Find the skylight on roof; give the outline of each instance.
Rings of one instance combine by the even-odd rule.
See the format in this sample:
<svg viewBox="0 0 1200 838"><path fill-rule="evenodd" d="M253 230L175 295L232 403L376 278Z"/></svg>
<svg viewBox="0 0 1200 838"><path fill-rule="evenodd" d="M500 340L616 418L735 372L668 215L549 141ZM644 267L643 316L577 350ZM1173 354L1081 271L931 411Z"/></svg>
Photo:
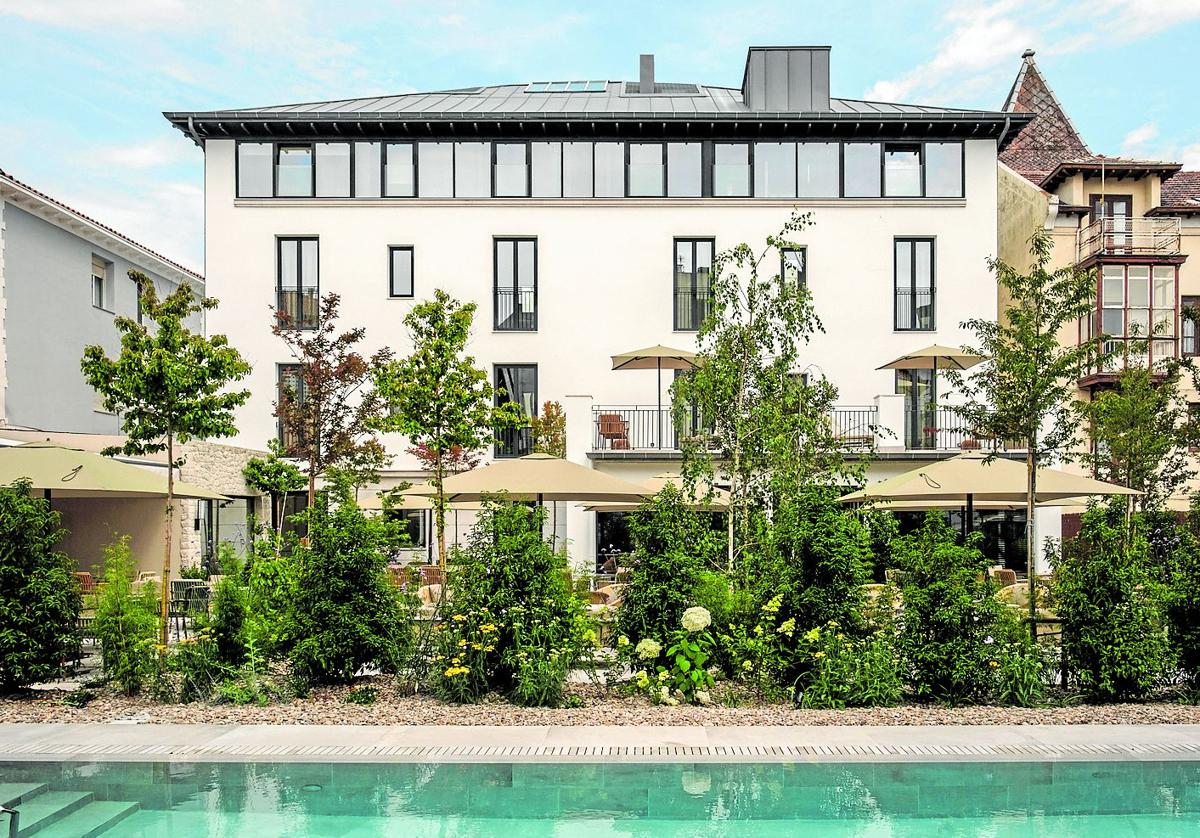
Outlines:
<svg viewBox="0 0 1200 838"><path fill-rule="evenodd" d="M527 85L525 92L530 93L552 93L563 92L574 93L583 92L587 93L594 92L605 92L607 88L607 81L601 80L573 80L569 81L542 81L532 82Z"/></svg>

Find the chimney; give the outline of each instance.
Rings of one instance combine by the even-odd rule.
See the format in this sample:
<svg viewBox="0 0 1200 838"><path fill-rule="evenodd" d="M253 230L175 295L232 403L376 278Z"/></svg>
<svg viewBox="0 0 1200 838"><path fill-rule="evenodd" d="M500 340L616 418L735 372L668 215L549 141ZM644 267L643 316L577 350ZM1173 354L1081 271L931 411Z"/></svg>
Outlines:
<svg viewBox="0 0 1200 838"><path fill-rule="evenodd" d="M641 54L639 62L639 85L638 89L640 94L653 94L655 91L654 68L654 54Z"/></svg>
<svg viewBox="0 0 1200 838"><path fill-rule="evenodd" d="M821 112L829 110L829 74L830 46L796 46L792 47L751 47L748 51L742 86L743 101L750 110L781 112Z"/></svg>

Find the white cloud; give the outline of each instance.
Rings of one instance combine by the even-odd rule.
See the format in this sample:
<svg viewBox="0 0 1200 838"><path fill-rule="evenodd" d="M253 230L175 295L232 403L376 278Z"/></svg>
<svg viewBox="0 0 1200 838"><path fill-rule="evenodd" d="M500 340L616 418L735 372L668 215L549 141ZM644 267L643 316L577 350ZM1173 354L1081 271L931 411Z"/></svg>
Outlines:
<svg viewBox="0 0 1200 838"><path fill-rule="evenodd" d="M451 13L439 17L438 22L446 26L460 26L464 23L466 19L464 15L460 13Z"/></svg>
<svg viewBox="0 0 1200 838"><path fill-rule="evenodd" d="M96 2L92 0L42 0L38 2L23 0L0 0L0 14L10 15L41 24L82 29L99 29L113 27L140 31L168 28L181 28L195 22L200 15L201 4L190 4L182 0L121 0L117 2Z"/></svg>
<svg viewBox="0 0 1200 838"><path fill-rule="evenodd" d="M148 180L125 181L122 192L104 188L104 183L92 182L85 190L54 192L55 197L111 228L176 262L199 272L203 264L202 248L203 236L203 189L197 182Z"/></svg>
<svg viewBox="0 0 1200 838"><path fill-rule="evenodd" d="M1108 21L1107 27L1118 39L1127 40L1146 36L1195 19L1200 19L1200 0L1102 0L1102 2L1091 4L1091 14L1107 15Z"/></svg>
<svg viewBox="0 0 1200 838"><path fill-rule="evenodd" d="M1182 148L1179 158L1186 170L1200 170L1200 143L1195 143Z"/></svg>
<svg viewBox="0 0 1200 838"><path fill-rule="evenodd" d="M1158 136L1158 130L1155 123L1151 122L1142 125L1132 130L1125 136L1122 142L1122 148L1126 150L1132 150L1138 147L1143 146Z"/></svg>
<svg viewBox="0 0 1200 838"><path fill-rule="evenodd" d="M173 164L187 158L189 147L187 143L181 142L179 136L168 136L144 142L103 147L94 151L94 159L102 164L137 170L157 168Z"/></svg>

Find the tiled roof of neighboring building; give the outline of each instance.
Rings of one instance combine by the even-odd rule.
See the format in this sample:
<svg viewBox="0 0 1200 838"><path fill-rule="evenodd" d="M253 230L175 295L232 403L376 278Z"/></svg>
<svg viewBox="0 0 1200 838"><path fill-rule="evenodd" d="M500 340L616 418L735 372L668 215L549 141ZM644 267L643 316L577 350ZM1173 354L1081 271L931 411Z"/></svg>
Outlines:
<svg viewBox="0 0 1200 838"><path fill-rule="evenodd" d="M1000 155L1000 159L1008 166L1038 185L1063 161L1088 159L1092 154L1034 61L1034 52L1028 49L1023 55L1022 65L1002 108L1007 113L1025 112L1034 114L1034 120L1023 127L1016 137Z"/></svg>
<svg viewBox="0 0 1200 838"><path fill-rule="evenodd" d="M37 199L77 219L110 235L131 247L179 271L200 282L204 282L204 277L199 273L174 261L61 201L50 196L23 182L0 168L0 185L6 182L20 191Z"/></svg>
<svg viewBox="0 0 1200 838"><path fill-rule="evenodd" d="M1161 185L1161 206L1165 208L1174 207L1200 208L1200 171L1179 171L1171 177L1163 181Z"/></svg>

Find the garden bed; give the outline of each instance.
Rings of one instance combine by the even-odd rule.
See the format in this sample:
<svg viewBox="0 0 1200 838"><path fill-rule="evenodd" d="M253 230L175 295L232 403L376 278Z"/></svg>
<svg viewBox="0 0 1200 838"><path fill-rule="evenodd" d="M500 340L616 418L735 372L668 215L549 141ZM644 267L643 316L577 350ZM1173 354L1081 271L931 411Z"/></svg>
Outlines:
<svg viewBox="0 0 1200 838"><path fill-rule="evenodd" d="M361 679L354 687L372 686L378 693L374 704L362 706L345 702L351 687L315 688L308 698L268 706L195 703L189 704L163 704L146 697L129 697L104 691L82 709L63 704L61 692L43 692L30 697L0 699L0 723L49 723L138 721L144 723L358 725L769 725L821 726L838 725L937 725L1054 724L1200 724L1200 706L1163 701L1132 704L1083 705L1024 708L984 706L950 707L923 705L837 710L798 710L787 704L745 704L741 706L659 706L640 696L630 696L589 685L572 685L567 689L572 701L580 706L553 709L519 707L497 699L474 705L450 705L431 696L405 694L389 678Z"/></svg>

